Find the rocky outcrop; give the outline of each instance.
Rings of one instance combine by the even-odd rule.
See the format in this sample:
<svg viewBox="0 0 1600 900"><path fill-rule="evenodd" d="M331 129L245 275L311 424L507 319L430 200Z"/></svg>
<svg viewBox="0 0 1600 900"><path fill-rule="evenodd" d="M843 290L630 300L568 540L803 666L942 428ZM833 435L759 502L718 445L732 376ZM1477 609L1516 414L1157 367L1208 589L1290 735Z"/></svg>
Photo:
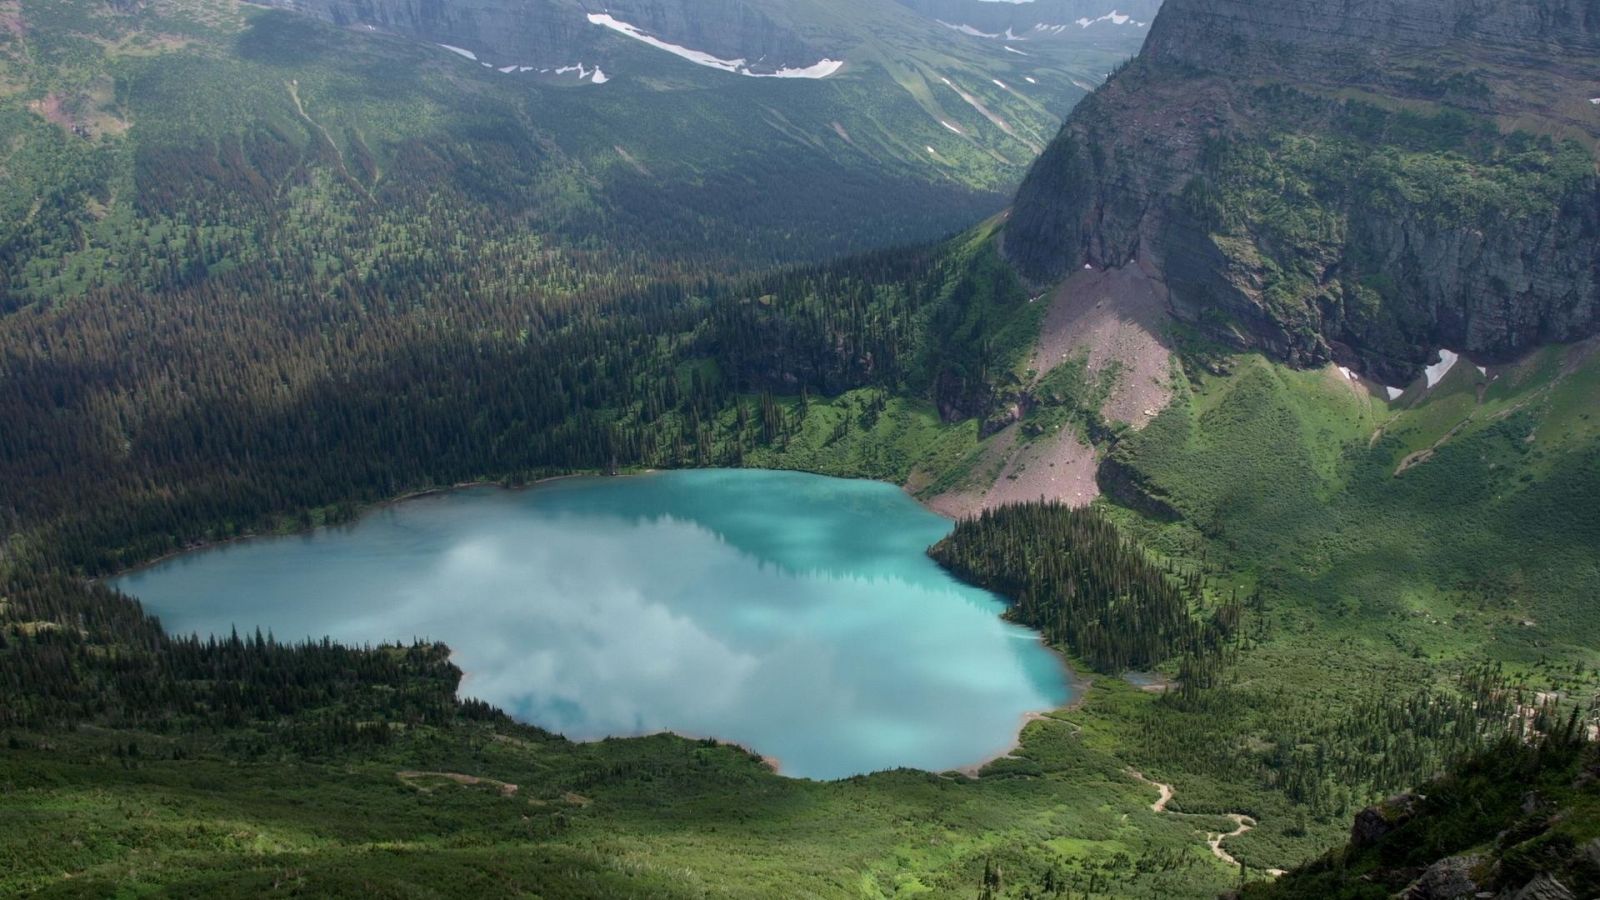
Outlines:
<svg viewBox="0 0 1600 900"><path fill-rule="evenodd" d="M1511 357L1537 344L1581 338L1600 330L1600 199L1593 150L1600 140L1600 39L1600 6L1590 0L1168 0L1139 58L1078 107L1021 185L1003 243L1007 256L1028 279L1049 283L1087 263L1117 267L1139 257L1162 267L1176 314L1239 346L1260 348L1292 363L1314 365L1336 360L1383 379L1405 380L1441 345L1487 360Z"/></svg>
<svg viewBox="0 0 1600 900"><path fill-rule="evenodd" d="M1356 815L1352 827L1349 845L1352 850L1358 851L1375 846L1396 830L1416 817L1422 799L1413 794L1402 794L1362 810Z"/></svg>
<svg viewBox="0 0 1600 900"><path fill-rule="evenodd" d="M1482 858L1475 856L1455 856L1443 859L1429 866L1419 878L1398 895L1399 900L1470 900L1478 895L1480 887L1475 877L1475 871L1482 863Z"/></svg>

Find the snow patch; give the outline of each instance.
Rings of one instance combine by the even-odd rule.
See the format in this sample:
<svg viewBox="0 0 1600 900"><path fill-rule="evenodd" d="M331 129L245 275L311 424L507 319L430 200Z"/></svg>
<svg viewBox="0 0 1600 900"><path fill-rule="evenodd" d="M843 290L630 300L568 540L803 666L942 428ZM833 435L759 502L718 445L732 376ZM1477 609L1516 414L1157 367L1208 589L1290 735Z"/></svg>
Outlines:
<svg viewBox="0 0 1600 900"><path fill-rule="evenodd" d="M1487 368L1480 365L1475 367L1481 376L1488 376Z"/></svg>
<svg viewBox="0 0 1600 900"><path fill-rule="evenodd" d="M1390 401L1394 401L1400 398L1405 393L1405 389L1390 386L1385 388L1387 396Z"/></svg>
<svg viewBox="0 0 1600 900"><path fill-rule="evenodd" d="M941 119L940 124L947 129L954 133L959 135L963 133L961 129L947 121Z"/></svg>
<svg viewBox="0 0 1600 900"><path fill-rule="evenodd" d="M1430 389L1437 385L1454 366L1459 359L1459 355L1448 350L1441 349L1439 353L1440 361L1425 370L1426 386Z"/></svg>
<svg viewBox="0 0 1600 900"><path fill-rule="evenodd" d="M845 63L841 60L823 59L809 67L797 68L782 68L773 73L763 73L743 72L739 73L752 77L797 78L818 79L825 78L837 72Z"/></svg>
<svg viewBox="0 0 1600 900"><path fill-rule="evenodd" d="M516 65L510 65L508 66L501 67L496 70L504 74L508 74L514 71L517 71L519 67Z"/></svg>
<svg viewBox="0 0 1600 900"><path fill-rule="evenodd" d="M605 84L609 79L598 66L591 69L580 63L574 65L557 68L553 70L555 74L559 75L576 72L580 81L587 79L591 80L594 84Z"/></svg>
<svg viewBox="0 0 1600 900"><path fill-rule="evenodd" d="M1030 84L1036 85L1039 83L1035 79L1029 76L1025 76L1024 79L1026 81Z"/></svg>
<svg viewBox="0 0 1600 900"><path fill-rule="evenodd" d="M446 44L438 44L438 46L451 52L473 61L477 61L478 58L474 52L458 47Z"/></svg>
<svg viewBox="0 0 1600 900"><path fill-rule="evenodd" d="M954 24L940 20L936 20L940 25L966 35L974 37L987 38L993 39L1003 37L998 33L990 33L984 32L972 26L964 24Z"/></svg>
<svg viewBox="0 0 1600 900"><path fill-rule="evenodd" d="M1110 13L1094 18L1079 18L1073 23L1085 29L1102 22L1108 22L1113 25L1120 26L1131 24L1137 27L1144 27L1145 23L1137 21L1130 16L1113 9Z"/></svg>
<svg viewBox="0 0 1600 900"><path fill-rule="evenodd" d="M1354 371L1347 367L1339 365L1338 370L1347 380L1354 382L1358 381L1359 377Z"/></svg>
<svg viewBox="0 0 1600 900"><path fill-rule="evenodd" d="M1030 54L1007 45L1003 47L1005 51L1024 56L1030 56Z"/></svg>
<svg viewBox="0 0 1600 900"><path fill-rule="evenodd" d="M997 79L992 79L992 83L1003 90L1011 90L1006 84L1001 81Z"/></svg>
<svg viewBox="0 0 1600 900"><path fill-rule="evenodd" d="M1008 136L1015 137L1015 132L1007 122L987 108L980 100L964 91L947 77L941 76L940 81L957 93L965 102L976 110Z"/></svg>
<svg viewBox="0 0 1600 900"><path fill-rule="evenodd" d="M708 53L688 48L662 40L635 26L618 20L609 14L591 13L586 17L590 23L604 27L699 65L749 77L800 78L818 79L827 77L838 71L844 65L842 60L823 59L812 65L804 67L784 68L772 73L761 73L750 71L747 61L742 58L729 60L720 58Z"/></svg>
<svg viewBox="0 0 1600 900"><path fill-rule="evenodd" d="M1600 106L1600 97L1596 97L1598 98L1593 98L1588 101L1594 105Z"/></svg>

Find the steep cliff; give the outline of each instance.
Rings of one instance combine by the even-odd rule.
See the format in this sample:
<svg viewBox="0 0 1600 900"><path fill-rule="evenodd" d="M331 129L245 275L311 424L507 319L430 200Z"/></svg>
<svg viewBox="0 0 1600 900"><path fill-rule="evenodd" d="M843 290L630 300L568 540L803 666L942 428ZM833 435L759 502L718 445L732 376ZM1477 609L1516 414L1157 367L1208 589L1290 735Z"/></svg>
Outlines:
<svg viewBox="0 0 1600 900"><path fill-rule="evenodd" d="M1162 267L1172 290L1174 311L1220 337L1307 365L1334 359L1395 382L1409 376L1441 345L1491 361L1541 343L1573 339L1600 329L1600 206L1593 152L1600 140L1600 92L1600 4L1592 0L1341 0L1168 0L1140 56L1078 108L1033 168L1019 192L1004 244L1008 256L1029 279L1048 282L1086 263L1117 267L1139 256Z"/></svg>

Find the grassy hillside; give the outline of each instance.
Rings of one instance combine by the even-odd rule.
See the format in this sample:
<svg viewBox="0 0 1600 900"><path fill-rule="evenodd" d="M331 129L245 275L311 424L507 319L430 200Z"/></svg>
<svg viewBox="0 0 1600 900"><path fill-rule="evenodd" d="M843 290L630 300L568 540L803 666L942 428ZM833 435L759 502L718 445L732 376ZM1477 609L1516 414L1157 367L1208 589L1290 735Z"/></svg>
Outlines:
<svg viewBox="0 0 1600 900"><path fill-rule="evenodd" d="M777 778L743 751L665 737L572 746L524 730L463 727L417 731L380 750L313 759L285 757L269 737L258 756L210 755L199 749L217 738L94 732L22 737L0 757L0 782L6 785L0 892L39 891L38 896L99 896L115 888L190 895L457 896L536 894L543 896L971 896L982 888L986 865L1000 869L1006 895L1096 891L1155 897L1216 892L1230 877L1190 835L1191 823L1149 811L1153 790L1123 775L1114 757L1076 745L1069 724L1051 719L1030 726L1031 759L980 779L902 771L826 784Z"/></svg>

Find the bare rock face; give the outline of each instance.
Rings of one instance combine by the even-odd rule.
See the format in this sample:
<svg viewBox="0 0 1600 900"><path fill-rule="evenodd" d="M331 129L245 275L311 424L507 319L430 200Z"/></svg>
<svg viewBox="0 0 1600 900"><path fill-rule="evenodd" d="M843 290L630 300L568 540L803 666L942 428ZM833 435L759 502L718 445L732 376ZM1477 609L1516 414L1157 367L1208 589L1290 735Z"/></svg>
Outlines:
<svg viewBox="0 0 1600 900"><path fill-rule="evenodd" d="M1478 895L1481 889L1474 876L1474 871L1482 862L1481 858L1473 856L1457 856L1443 859L1429 866L1421 876L1398 895L1401 900L1470 900Z"/></svg>
<svg viewBox="0 0 1600 900"><path fill-rule="evenodd" d="M1414 794L1407 793L1398 795L1362 810L1355 816L1349 845L1352 852L1374 846L1385 837L1414 818L1420 809L1421 798Z"/></svg>
<svg viewBox="0 0 1600 900"><path fill-rule="evenodd" d="M1600 4L1579 0L1168 0L1139 58L1078 107L1021 185L1004 239L1005 254L1028 279L1049 283L1087 263L1116 267L1138 257L1162 267L1176 313L1238 346L1259 348L1292 363L1314 366L1334 359L1382 378L1406 379L1441 345L1487 360L1506 358L1543 343L1578 339L1600 331L1600 190L1593 153L1600 140L1600 35Z"/></svg>
<svg viewBox="0 0 1600 900"><path fill-rule="evenodd" d="M1512 900L1577 900L1577 896L1558 879L1549 873L1540 873L1519 890L1511 895Z"/></svg>
<svg viewBox="0 0 1600 900"><path fill-rule="evenodd" d="M1275 0L1269 4L1252 0L1168 0L1169 15L1155 26L1147 49L1150 55L1200 68L1308 79L1380 82L1411 54L1448 48L1463 50L1479 58L1521 64L1530 55L1594 54L1600 51L1600 9L1586 0Z"/></svg>

